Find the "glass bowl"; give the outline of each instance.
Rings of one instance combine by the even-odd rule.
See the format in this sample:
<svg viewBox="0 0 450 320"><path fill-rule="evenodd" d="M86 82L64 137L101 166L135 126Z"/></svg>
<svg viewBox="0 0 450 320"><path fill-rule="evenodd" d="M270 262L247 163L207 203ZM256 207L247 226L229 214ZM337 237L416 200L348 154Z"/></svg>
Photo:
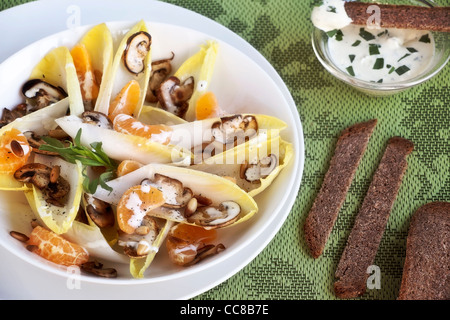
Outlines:
<svg viewBox="0 0 450 320"><path fill-rule="evenodd" d="M393 83L380 83L361 80L349 75L346 71L339 68L334 64L330 56L330 52L328 44L328 37L327 33L315 27L312 36L312 46L317 58L326 70L332 74L333 76L354 88L367 94L374 96L383 96L395 94L418 85L432 78L441 70L445 67L450 58L450 34L443 32L432 32L435 43L435 53L433 58L428 67L421 73L410 79ZM379 3L420 5L425 6L439 6L444 5L435 0L419 1L407 0L409 1L376 1Z"/></svg>

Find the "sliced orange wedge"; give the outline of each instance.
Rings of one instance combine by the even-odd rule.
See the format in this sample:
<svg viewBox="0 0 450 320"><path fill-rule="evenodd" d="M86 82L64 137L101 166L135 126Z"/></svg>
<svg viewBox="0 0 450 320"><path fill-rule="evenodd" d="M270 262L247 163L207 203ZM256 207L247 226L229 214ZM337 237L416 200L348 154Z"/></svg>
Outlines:
<svg viewBox="0 0 450 320"><path fill-rule="evenodd" d="M57 264L68 266L75 265L80 265L88 261L89 257L89 253L82 247L65 239L59 235L40 226L36 226L32 232L27 243L31 251L39 255L44 258Z"/></svg>
<svg viewBox="0 0 450 320"><path fill-rule="evenodd" d="M119 177L125 175L138 169L142 167L144 165L139 162L132 160L123 160L119 165L117 169L117 176Z"/></svg>
<svg viewBox="0 0 450 320"><path fill-rule="evenodd" d="M216 96L212 92L208 92L199 97L197 101L195 109L196 113L196 119L199 120L203 120L209 118L215 117L219 115L220 110Z"/></svg>
<svg viewBox="0 0 450 320"><path fill-rule="evenodd" d="M132 80L126 84L121 90L111 103L109 109L109 113L108 115L111 121L114 121L114 118L119 114L123 114L132 115L139 101L140 95L140 88L139 84L136 80Z"/></svg>
<svg viewBox="0 0 450 320"><path fill-rule="evenodd" d="M75 67L80 85L83 101L89 101L93 102L97 99L99 92L99 84L97 83L95 75L89 54L86 48L83 44L77 44L70 52L72 56Z"/></svg>
<svg viewBox="0 0 450 320"><path fill-rule="evenodd" d="M121 198L117 207L117 219L120 230L128 234L134 233L135 229L139 227L146 214L151 210L162 206L165 202L162 192L153 187L137 185L132 187L125 192Z"/></svg>
<svg viewBox="0 0 450 320"><path fill-rule="evenodd" d="M0 173L7 174L13 173L18 169L24 165L25 165L31 153L31 149L25 136L17 129L14 128L10 130L3 132L0 138Z"/></svg>
<svg viewBox="0 0 450 320"><path fill-rule="evenodd" d="M171 127L164 125L148 125L143 123L131 116L126 114L119 114L115 116L113 123L114 129L115 130L122 133L143 137L148 139L153 138L153 140L166 145L170 142L171 133L173 129Z"/></svg>

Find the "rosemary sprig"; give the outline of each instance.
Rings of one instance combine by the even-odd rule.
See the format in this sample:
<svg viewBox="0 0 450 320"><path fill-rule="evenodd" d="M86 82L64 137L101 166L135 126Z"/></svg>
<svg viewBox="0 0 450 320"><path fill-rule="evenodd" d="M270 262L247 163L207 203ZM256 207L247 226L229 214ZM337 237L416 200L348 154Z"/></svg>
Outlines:
<svg viewBox="0 0 450 320"><path fill-rule="evenodd" d="M83 175L84 178L83 185L85 191L92 194L96 191L99 185L103 188L112 192L112 188L105 183L114 178L117 165L113 160L109 158L102 148L102 142L95 142L90 144L91 148L83 146L81 143L81 138L82 130L80 129L72 142L66 140L67 146L59 140L44 135L42 138L47 144L40 145L40 150L51 151L57 153L68 162L74 163L78 160L84 166ZM104 167L106 168L105 172L101 174L96 178L91 180L89 176L86 173L86 168L89 167Z"/></svg>

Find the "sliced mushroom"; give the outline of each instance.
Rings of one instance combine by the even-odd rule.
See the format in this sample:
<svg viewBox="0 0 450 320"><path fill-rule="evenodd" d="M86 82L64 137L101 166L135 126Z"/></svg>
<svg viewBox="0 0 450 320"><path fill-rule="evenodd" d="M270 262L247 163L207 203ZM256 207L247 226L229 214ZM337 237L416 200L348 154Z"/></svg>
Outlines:
<svg viewBox="0 0 450 320"><path fill-rule="evenodd" d="M147 179L142 181L141 185L146 185L155 187L163 193L164 198L166 202L163 207L172 208L180 208L186 206L193 196L193 191L189 188L185 188L182 183L178 180L159 174L155 174L153 180Z"/></svg>
<svg viewBox="0 0 450 320"><path fill-rule="evenodd" d="M14 177L17 181L26 183L30 183L35 174L44 174L50 176L51 170L51 168L43 164L37 163L29 163L31 164L27 164L15 171L14 176Z"/></svg>
<svg viewBox="0 0 450 320"><path fill-rule="evenodd" d="M42 80L38 79L31 79L24 84L22 88L22 94L34 105L39 109L43 108L47 106L63 99L67 97L67 93L60 87L56 87Z"/></svg>
<svg viewBox="0 0 450 320"><path fill-rule="evenodd" d="M0 128L14 121L15 120L24 116L31 112L31 111L27 104L23 103L22 103L10 110L5 108L4 107L0 121Z"/></svg>
<svg viewBox="0 0 450 320"><path fill-rule="evenodd" d="M42 190L47 196L54 200L59 200L65 197L69 193L70 189L70 184L60 175L56 178L56 182L52 182L50 178L52 174L52 168L40 163L31 163L24 166L17 170L14 174L15 179L21 182L34 184L38 188Z"/></svg>
<svg viewBox="0 0 450 320"><path fill-rule="evenodd" d="M158 102L157 91L162 83L169 75L172 71L172 67L171 62L175 56L173 52L171 59L165 59L152 62L152 68L146 99L149 102L154 103Z"/></svg>
<svg viewBox="0 0 450 320"><path fill-rule="evenodd" d="M195 264L203 260L208 257L219 253L225 250L225 246L221 243L217 245L210 244L198 249L197 254L193 260L185 265L186 266L190 266Z"/></svg>
<svg viewBox="0 0 450 320"><path fill-rule="evenodd" d="M144 71L145 67L145 63L144 60L148 53L149 53L152 41L151 35L144 31L140 31L130 36L123 54L124 64L129 71L134 74L138 74Z"/></svg>
<svg viewBox="0 0 450 320"><path fill-rule="evenodd" d="M98 127L108 129L113 129L113 124L109 118L108 117L108 116L103 113L95 111L84 111L81 116L84 123L92 124Z"/></svg>
<svg viewBox="0 0 450 320"><path fill-rule="evenodd" d="M86 207L86 211L89 216L94 223L100 228L105 228L114 226L115 222L114 212L110 204L94 197L90 194L86 193L84 195L87 204Z"/></svg>
<svg viewBox="0 0 450 320"><path fill-rule="evenodd" d="M26 137L29 144L33 151L33 152L46 155L53 156L58 156L59 154L55 152L43 150L40 150L40 147L47 143L41 138L42 137L31 131L27 131L23 133L25 137Z"/></svg>
<svg viewBox="0 0 450 320"><path fill-rule="evenodd" d="M220 142L224 144L231 144L229 143L239 144L245 142L256 134L258 130L258 124L256 119L254 116L246 115L248 116L236 115L225 117L221 118L221 120L214 123L211 128L211 133L215 140Z"/></svg>
<svg viewBox="0 0 450 320"><path fill-rule="evenodd" d="M95 261L90 261L85 263L80 266L82 271L93 274L97 276L108 278L116 278L117 276L117 270L113 268L103 268L103 264L99 262Z"/></svg>
<svg viewBox="0 0 450 320"><path fill-rule="evenodd" d="M236 221L241 211L239 204L233 201L223 201L218 207L214 206L210 206L200 207L193 215L189 217L187 221L198 225L207 228L218 228L226 226Z"/></svg>
<svg viewBox="0 0 450 320"><path fill-rule="evenodd" d="M215 245L213 244L206 244L199 240L193 240L181 239L174 235L172 229L167 237L166 244L167 249L170 260L175 264L181 266L190 266L195 264L199 262L207 257L218 253L224 250L225 246L222 244Z"/></svg>
<svg viewBox="0 0 450 320"><path fill-rule="evenodd" d="M162 83L157 93L158 100L161 105L163 109L174 114L179 117L183 118L189 106L188 101L191 97L194 91L194 78L190 77L184 80L182 84L179 78L172 76L166 80Z"/></svg>
<svg viewBox="0 0 450 320"><path fill-rule="evenodd" d="M252 183L259 183L261 179L266 178L278 165L278 159L276 155L272 154L268 156L263 158L255 164L249 164L246 162L241 164L240 171L241 178L246 180Z"/></svg>

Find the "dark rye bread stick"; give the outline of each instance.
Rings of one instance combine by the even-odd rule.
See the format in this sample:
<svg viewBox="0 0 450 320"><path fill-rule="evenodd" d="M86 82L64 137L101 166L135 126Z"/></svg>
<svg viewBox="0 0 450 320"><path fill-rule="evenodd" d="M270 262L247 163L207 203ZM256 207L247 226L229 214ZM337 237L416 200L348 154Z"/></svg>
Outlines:
<svg viewBox="0 0 450 320"><path fill-rule="evenodd" d="M352 24L359 25L366 25L369 18L374 15L374 11L369 9L369 12L367 12L368 7L372 5L377 5L380 9L380 26L383 28L390 28L409 29L424 30L446 32L450 32L450 7L428 7L401 5L386 5L370 3L354 2L346 2L344 6L348 16L353 20Z"/></svg>
<svg viewBox="0 0 450 320"><path fill-rule="evenodd" d="M433 202L422 206L416 212L411 220L407 239L406 256L401 285L398 300L450 300L450 202Z"/></svg>
<svg viewBox="0 0 450 320"><path fill-rule="evenodd" d="M370 138L378 120L374 119L366 122L356 124L344 130L339 137L336 145L334 154L330 162L329 168L325 176L320 190L311 208L305 223L304 228L306 242L313 257L317 258L322 254L339 212L345 200L347 193L359 164L367 147Z"/></svg>
<svg viewBox="0 0 450 320"><path fill-rule="evenodd" d="M375 173L361 207L356 217L355 222L348 239L346 246L342 255L335 274L336 280L334 287L336 295L341 298L355 298L365 293L368 275L367 270L369 266L373 265L377 251L385 229L392 208L396 198L405 172L407 167L407 156L413 151L413 145L410 141L400 137L392 137L388 142L386 149Z"/></svg>

